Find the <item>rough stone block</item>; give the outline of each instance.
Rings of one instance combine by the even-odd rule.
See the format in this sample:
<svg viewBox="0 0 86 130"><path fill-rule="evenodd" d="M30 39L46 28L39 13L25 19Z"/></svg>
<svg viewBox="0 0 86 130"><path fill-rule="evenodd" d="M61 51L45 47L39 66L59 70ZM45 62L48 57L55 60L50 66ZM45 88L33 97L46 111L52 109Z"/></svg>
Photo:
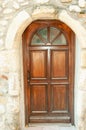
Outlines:
<svg viewBox="0 0 86 130"><path fill-rule="evenodd" d="M9 8L5 8L7 9L4 9L3 14L9 14L13 12L13 9Z"/></svg>
<svg viewBox="0 0 86 130"><path fill-rule="evenodd" d="M47 19L56 19L57 15L55 8L52 7L54 6L41 6L39 7L38 5L37 9L36 7L32 13L32 18L35 19L44 19L42 18Z"/></svg>
<svg viewBox="0 0 86 130"><path fill-rule="evenodd" d="M81 69L80 73L78 74L80 75L78 83L79 89L84 90L82 91L86 91L86 69Z"/></svg>
<svg viewBox="0 0 86 130"><path fill-rule="evenodd" d="M69 11L77 12L81 12L81 10L79 6L75 5L70 5L69 7Z"/></svg>
<svg viewBox="0 0 86 130"><path fill-rule="evenodd" d="M86 3L86 1L84 0L78 0L78 3L81 8L85 7Z"/></svg>
<svg viewBox="0 0 86 130"><path fill-rule="evenodd" d="M8 92L10 96L18 96L19 94L20 87L19 74L17 73L9 73L9 88Z"/></svg>
<svg viewBox="0 0 86 130"><path fill-rule="evenodd" d="M11 72L15 71L19 71L20 69L19 61L20 63L19 56L19 50L12 50L8 51L2 51L0 54L0 71L2 72L6 72L13 71Z"/></svg>
<svg viewBox="0 0 86 130"><path fill-rule="evenodd" d="M71 0L61 0L61 2L66 3L73 1Z"/></svg>
<svg viewBox="0 0 86 130"><path fill-rule="evenodd" d="M19 97L10 97L8 98L7 107L7 113L14 114L18 114L19 112Z"/></svg>
<svg viewBox="0 0 86 130"><path fill-rule="evenodd" d="M6 105L7 102L7 98L3 96L0 96L0 104Z"/></svg>
<svg viewBox="0 0 86 130"><path fill-rule="evenodd" d="M0 104L0 115L1 115L5 113L5 106Z"/></svg>
<svg viewBox="0 0 86 130"><path fill-rule="evenodd" d="M34 0L39 4L44 4L50 1L51 0Z"/></svg>

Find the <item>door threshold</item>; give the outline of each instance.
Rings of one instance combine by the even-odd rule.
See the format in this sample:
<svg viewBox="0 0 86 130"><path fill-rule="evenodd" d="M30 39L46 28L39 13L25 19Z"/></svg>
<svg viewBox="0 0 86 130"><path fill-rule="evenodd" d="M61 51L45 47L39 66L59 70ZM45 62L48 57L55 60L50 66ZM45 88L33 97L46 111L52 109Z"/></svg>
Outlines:
<svg viewBox="0 0 86 130"><path fill-rule="evenodd" d="M71 123L29 123L30 128L32 125L32 127L39 126L55 126L68 127L72 127L73 126L74 128L74 125L71 125Z"/></svg>
<svg viewBox="0 0 86 130"><path fill-rule="evenodd" d="M43 130L77 130L75 126L68 123L30 123L29 125L30 127L34 127L38 128L39 127L43 128Z"/></svg>

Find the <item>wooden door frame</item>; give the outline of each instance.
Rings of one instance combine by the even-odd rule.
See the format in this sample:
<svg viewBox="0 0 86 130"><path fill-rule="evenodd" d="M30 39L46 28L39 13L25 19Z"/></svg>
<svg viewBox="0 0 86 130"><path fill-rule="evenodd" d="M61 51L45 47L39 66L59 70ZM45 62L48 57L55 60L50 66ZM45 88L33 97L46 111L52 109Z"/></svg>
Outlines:
<svg viewBox="0 0 86 130"><path fill-rule="evenodd" d="M24 32L22 36L22 48L23 52L22 50L23 54L23 70L24 84L24 101L25 105L24 103L25 109L25 125L27 126L29 122L28 113L28 102L29 102L27 98L28 94L28 89L30 89L26 86L28 86L28 81L27 83L28 78L28 74L27 70L28 66L27 64L27 60L28 52L27 54L28 50L28 41L24 40L28 38L28 34L26 32L28 31L28 27L31 25L29 25ZM72 75L72 79L71 77L72 81L71 90L70 90L72 93L72 103L70 109L72 114L71 121L72 124L74 124L74 76L73 78L74 74L75 70L74 72L75 66L74 67L75 59L75 43L74 45L75 41L75 36L73 32L66 24L64 25L68 28L69 28L71 37L72 51L71 49L73 56L72 58L70 54L69 56L70 58L68 59L72 60L73 67L72 65L73 69L73 71L70 71L70 75ZM44 21L54 21L52 20L38 20L39 22ZM61 24L64 24L64 23L58 20L55 20ZM68 41L69 39L68 38L68 34L66 35L67 39ZM34 20L31 24L35 22ZM72 111L71 109L72 107L73 109ZM66 32L65 29L64 32Z"/></svg>

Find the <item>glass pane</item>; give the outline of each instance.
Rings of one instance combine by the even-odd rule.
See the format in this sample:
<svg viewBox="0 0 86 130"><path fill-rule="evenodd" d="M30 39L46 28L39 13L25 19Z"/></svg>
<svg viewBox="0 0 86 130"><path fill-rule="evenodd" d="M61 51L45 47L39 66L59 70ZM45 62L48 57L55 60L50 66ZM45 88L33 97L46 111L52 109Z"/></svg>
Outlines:
<svg viewBox="0 0 86 130"><path fill-rule="evenodd" d="M43 40L44 38L46 43L47 41L47 28L43 28L43 29L38 30L38 33L42 36Z"/></svg>
<svg viewBox="0 0 86 130"><path fill-rule="evenodd" d="M39 29L33 37L32 40L31 45L45 45L45 44L47 41L47 28L42 28L44 29Z"/></svg>
<svg viewBox="0 0 86 130"><path fill-rule="evenodd" d="M57 39L53 41L52 44L53 45L66 45L67 44L65 36L62 34L60 36L56 38Z"/></svg>
<svg viewBox="0 0 86 130"><path fill-rule="evenodd" d="M58 28L50 27L50 42L52 42L57 35L58 33L59 35L60 30L56 29Z"/></svg>
<svg viewBox="0 0 86 130"><path fill-rule="evenodd" d="M66 45L67 43L66 44L66 39L64 35L61 31L61 30L58 29L54 27L50 27L50 34L48 34L48 31L47 28L45 28L39 29L33 37L31 43L31 45L46 45L44 44L48 45L52 45L50 44L55 45ZM48 40L48 35L49 35L50 39L50 43Z"/></svg>
<svg viewBox="0 0 86 130"><path fill-rule="evenodd" d="M44 45L44 44L36 34L35 34L32 39L31 44L32 45Z"/></svg>

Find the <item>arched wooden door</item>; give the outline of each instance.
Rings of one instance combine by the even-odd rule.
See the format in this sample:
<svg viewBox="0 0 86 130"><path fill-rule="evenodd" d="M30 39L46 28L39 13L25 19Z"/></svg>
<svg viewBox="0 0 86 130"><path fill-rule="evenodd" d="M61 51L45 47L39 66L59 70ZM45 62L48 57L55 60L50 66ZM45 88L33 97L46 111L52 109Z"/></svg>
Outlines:
<svg viewBox="0 0 86 130"><path fill-rule="evenodd" d="M56 20L39 20L31 23L27 28L23 34L23 51L24 71L24 78L25 98L25 110L26 124L29 123L41 123L39 122L46 123L56 123L54 122L63 123L73 123L74 113L73 115L74 108L73 104L74 78L74 48L75 50L74 41L74 34L70 28L68 26L61 22Z"/></svg>

